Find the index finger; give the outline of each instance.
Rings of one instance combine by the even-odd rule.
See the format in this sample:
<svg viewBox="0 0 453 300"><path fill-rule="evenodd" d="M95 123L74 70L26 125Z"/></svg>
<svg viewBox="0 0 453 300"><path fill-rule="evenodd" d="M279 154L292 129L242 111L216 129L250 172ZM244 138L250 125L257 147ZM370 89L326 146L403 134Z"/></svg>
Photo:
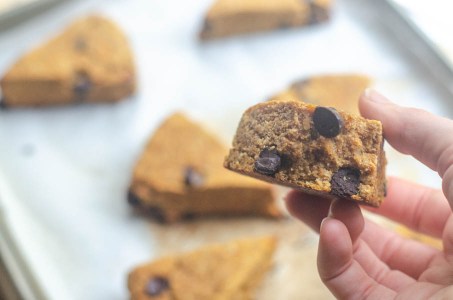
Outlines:
<svg viewBox="0 0 453 300"><path fill-rule="evenodd" d="M361 96L359 104L360 110L364 117L381 121L383 125L385 138L395 149L405 154L410 154L430 168L438 172L443 179L443 190L447 198L453 202L453 166L453 121L445 118L440 117L419 109L402 107L391 102L385 97L373 90L368 90Z"/></svg>

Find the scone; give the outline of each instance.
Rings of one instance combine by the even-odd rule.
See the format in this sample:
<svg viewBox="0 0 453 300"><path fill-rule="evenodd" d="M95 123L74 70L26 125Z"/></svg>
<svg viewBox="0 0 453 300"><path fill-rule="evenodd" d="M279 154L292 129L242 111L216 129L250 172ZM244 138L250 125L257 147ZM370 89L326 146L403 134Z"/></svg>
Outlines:
<svg viewBox="0 0 453 300"><path fill-rule="evenodd" d="M89 16L76 21L70 25L59 35L20 58L2 78L0 84L3 96L2 106L8 107L56 105L84 102L118 101L134 93L135 89L135 71L132 54L125 35L118 26L108 19L98 16Z"/></svg>
<svg viewBox="0 0 453 300"><path fill-rule="evenodd" d="M323 22L329 19L332 0L312 0L308 1L296 0L217 0L209 10L206 15L203 27L200 33L200 38L203 40L212 39L254 32L267 31L284 28L294 27Z"/></svg>
<svg viewBox="0 0 453 300"><path fill-rule="evenodd" d="M131 296L131 300L171 300L246 300L255 298L255 293L266 273L272 265L272 259L276 244L275 238L269 237L235 241L224 244L205 246L189 253L171 257L166 257L136 268L128 276L128 286Z"/></svg>
<svg viewBox="0 0 453 300"><path fill-rule="evenodd" d="M329 197L344 198L377 207L382 202L385 192L385 168L386 162L383 144L382 124L378 121L369 120L331 108L309 104L299 101L268 101L249 108L243 115L234 138L232 148L224 163L225 167L236 172L274 183Z"/></svg>
<svg viewBox="0 0 453 300"><path fill-rule="evenodd" d="M358 101L361 94L370 86L372 81L368 76L357 74L333 74L331 75L317 75L294 82L289 88L271 97L270 100L298 100L309 103L331 107L335 107L349 113L359 114L358 107Z"/></svg>
<svg viewBox="0 0 453 300"><path fill-rule="evenodd" d="M173 222L181 219L201 216L224 215L253 215L271 217L277 217L281 215L276 205L272 189L270 185L229 172L223 168L222 164L224 156L228 152L227 148L212 135L180 113L169 116L157 130L148 143L134 170L128 197L129 203L139 210L147 213L159 221L166 222Z"/></svg>

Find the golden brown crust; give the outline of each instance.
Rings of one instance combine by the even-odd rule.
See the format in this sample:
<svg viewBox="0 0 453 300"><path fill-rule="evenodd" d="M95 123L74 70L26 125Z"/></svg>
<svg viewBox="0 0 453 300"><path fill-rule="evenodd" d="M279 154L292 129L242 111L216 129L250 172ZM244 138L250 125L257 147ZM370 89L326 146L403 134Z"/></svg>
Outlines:
<svg viewBox="0 0 453 300"><path fill-rule="evenodd" d="M89 16L76 21L68 26L61 34L21 57L4 76L0 83L5 106L34 106L66 104L77 102L87 102L118 101L134 93L135 89L135 69L132 54L125 36L118 26L108 19L98 16Z"/></svg>
<svg viewBox="0 0 453 300"><path fill-rule="evenodd" d="M199 36L203 40L218 38L235 35L263 31L268 31L283 28L302 26L310 24L323 22L329 19L330 14L331 0L315 0L309 1L291 0L218 0L209 10L205 18L204 24Z"/></svg>
<svg viewBox="0 0 453 300"><path fill-rule="evenodd" d="M171 257L166 257L136 268L128 276L128 287L131 293L131 300L165 300L169 299L174 300L190 299L205 300L224 300L235 299L239 300L254 299L255 292L272 263L272 258L276 245L276 238L268 237L235 241L224 244L206 246L192 252ZM168 283L169 288L165 289L153 296L146 292L148 282L156 277L165 279Z"/></svg>
<svg viewBox="0 0 453 300"><path fill-rule="evenodd" d="M359 114L358 107L358 101L361 94L371 85L372 81L368 76L359 74L333 74L331 75L321 75L308 77L295 82L287 89L271 97L270 100L298 100L309 103L337 108L349 113Z"/></svg>
<svg viewBox="0 0 453 300"><path fill-rule="evenodd" d="M272 189L270 185L251 179L245 179L241 176L227 171L222 166L223 159L228 149L213 136L198 125L192 122L183 115L178 113L171 116L158 128L148 143L134 170L131 186L131 192L136 198L139 209L158 210L167 223L179 220L185 216L242 215L257 215L271 217L277 217L282 215L276 206ZM187 180L192 180L187 175L194 175L194 180L199 181L191 185Z"/></svg>
<svg viewBox="0 0 453 300"><path fill-rule="evenodd" d="M383 149L382 125L379 121L367 120L361 117L338 111L343 121L343 127L339 135L332 138L319 135L313 125L312 117L316 106L298 101L285 101L281 100L261 103L250 108L244 113L239 125L233 142L233 146L225 160L224 166L229 169L252 177L318 194L333 197L332 182L335 174L344 168L356 170L360 173L357 191L347 196L341 197L378 207L383 199L385 191L385 155ZM281 167L273 175L267 175L257 171L255 165L263 149L274 147L277 151L282 161Z"/></svg>

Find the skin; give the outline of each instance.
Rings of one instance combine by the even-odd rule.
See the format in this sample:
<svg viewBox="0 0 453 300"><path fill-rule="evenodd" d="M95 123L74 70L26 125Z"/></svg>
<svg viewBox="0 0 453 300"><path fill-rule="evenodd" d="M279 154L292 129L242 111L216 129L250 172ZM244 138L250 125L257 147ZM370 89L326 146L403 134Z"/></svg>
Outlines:
<svg viewBox="0 0 453 300"><path fill-rule="evenodd" d="M320 234L317 259L318 271L323 282L337 299L453 299L453 219L452 215L453 199L453 120L439 117L419 109L400 107L373 90L367 90L361 97L359 106L362 114L366 118L380 120L383 124L385 138L394 148L403 153L411 155L438 173L442 178L442 191L429 188L400 179L392 177L388 179L388 191L386 199L379 209L363 208L405 225L414 230L443 240L443 251L418 242L406 239L364 218L358 205L352 202L337 200L332 201L303 194L297 191L290 192L286 198L286 205L291 214L305 223Z"/></svg>

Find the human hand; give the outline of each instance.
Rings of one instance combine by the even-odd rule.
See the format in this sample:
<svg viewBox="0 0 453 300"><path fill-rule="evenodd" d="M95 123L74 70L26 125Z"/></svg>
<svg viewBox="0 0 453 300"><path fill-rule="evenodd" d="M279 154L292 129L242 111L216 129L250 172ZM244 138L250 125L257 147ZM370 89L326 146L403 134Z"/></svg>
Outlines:
<svg viewBox="0 0 453 300"><path fill-rule="evenodd" d="M286 205L290 213L320 233L318 252L318 272L323 282L338 299L453 299L453 219L452 215L453 199L453 121L433 115L421 110L397 106L376 92L368 90L360 99L360 110L366 118L380 120L383 124L385 138L391 145L402 153L409 154L440 174L443 180L442 188L443 192L395 178L389 178L387 186L387 197L379 209L367 209L405 225L414 230L443 239L443 251L415 241L405 239L393 232L383 228L369 220L364 219L359 206L353 202L338 200L333 201L318 197L309 196L297 191L290 192L286 198Z"/></svg>

